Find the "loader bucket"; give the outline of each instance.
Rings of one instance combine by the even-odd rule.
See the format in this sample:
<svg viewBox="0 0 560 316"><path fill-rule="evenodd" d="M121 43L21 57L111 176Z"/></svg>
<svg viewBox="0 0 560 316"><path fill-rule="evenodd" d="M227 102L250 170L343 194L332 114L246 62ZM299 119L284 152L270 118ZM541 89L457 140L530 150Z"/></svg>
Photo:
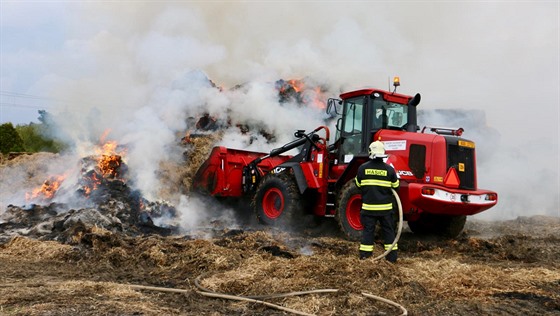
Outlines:
<svg viewBox="0 0 560 316"><path fill-rule="evenodd" d="M268 154L265 153L247 151L227 148L222 146L218 146L213 148L207 160L199 168L193 179L193 190L208 195L223 197L240 197L244 195L243 186L243 171L246 166L257 159ZM264 160L257 165L261 173L265 173L290 158L290 156L276 156Z"/></svg>

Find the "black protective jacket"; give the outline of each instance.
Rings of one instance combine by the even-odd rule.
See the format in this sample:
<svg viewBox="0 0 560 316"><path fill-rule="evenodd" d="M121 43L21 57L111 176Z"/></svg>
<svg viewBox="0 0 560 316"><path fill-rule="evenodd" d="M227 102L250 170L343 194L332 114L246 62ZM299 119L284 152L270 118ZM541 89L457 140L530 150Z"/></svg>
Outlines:
<svg viewBox="0 0 560 316"><path fill-rule="evenodd" d="M393 200L391 188L398 190L399 186L399 182L394 168L387 164L380 158L376 158L368 161L359 167L355 180L356 184L362 191L362 211L383 212L389 211L393 208L392 204Z"/></svg>

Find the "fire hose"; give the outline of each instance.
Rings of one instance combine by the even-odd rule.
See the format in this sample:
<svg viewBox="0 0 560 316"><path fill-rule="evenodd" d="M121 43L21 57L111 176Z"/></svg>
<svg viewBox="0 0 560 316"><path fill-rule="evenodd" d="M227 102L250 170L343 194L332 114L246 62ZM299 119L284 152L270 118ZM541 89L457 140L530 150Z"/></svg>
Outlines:
<svg viewBox="0 0 560 316"><path fill-rule="evenodd" d="M283 293L260 296L238 296L214 292L201 286L199 282L202 275L201 275L195 279L195 285L198 289L197 293L204 296L236 300L257 303L281 310L293 313L297 315L314 316L314 314L307 313L264 301L264 299L304 295L308 294L327 293L331 293L338 292L338 289L321 289L306 291ZM393 301L367 293L363 292L361 294L364 296L399 308L402 312L399 316L404 316L408 315L407 310L401 305Z"/></svg>
<svg viewBox="0 0 560 316"><path fill-rule="evenodd" d="M241 301L260 304L283 311L292 313L297 315L310 316L314 316L314 315L265 301L264 299L288 297L311 294L328 293L334 293L340 291L337 289L321 289L305 291L282 293L259 296L243 296L220 293L204 288L200 283L200 279L206 274L201 274L195 279L194 283L197 288L196 293L203 296L217 298ZM140 290L146 290L186 294L190 292L189 290L181 289L158 287L138 285L129 285L128 286L133 289ZM407 310L401 305L393 301L367 293L363 292L361 294L364 296L399 308L402 312L399 316L404 316L408 315Z"/></svg>

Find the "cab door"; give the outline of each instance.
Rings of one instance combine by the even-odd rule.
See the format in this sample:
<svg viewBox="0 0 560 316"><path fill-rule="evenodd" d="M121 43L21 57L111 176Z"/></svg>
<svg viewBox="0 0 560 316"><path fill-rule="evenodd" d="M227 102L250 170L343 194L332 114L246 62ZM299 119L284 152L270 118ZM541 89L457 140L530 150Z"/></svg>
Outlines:
<svg viewBox="0 0 560 316"><path fill-rule="evenodd" d="M350 162L355 155L362 154L364 150L364 125L365 109L366 97L361 96L345 100L343 110L339 154L339 161L346 163Z"/></svg>

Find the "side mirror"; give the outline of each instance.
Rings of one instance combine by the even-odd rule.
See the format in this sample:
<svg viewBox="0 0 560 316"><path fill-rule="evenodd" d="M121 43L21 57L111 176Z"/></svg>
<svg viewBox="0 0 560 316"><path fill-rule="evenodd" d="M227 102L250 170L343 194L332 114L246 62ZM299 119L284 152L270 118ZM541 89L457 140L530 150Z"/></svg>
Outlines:
<svg viewBox="0 0 560 316"><path fill-rule="evenodd" d="M342 104L342 100L331 98L329 98L327 102L327 107L326 112L327 114L331 114L333 116L342 114L342 112L340 110L340 105ZM332 113L333 111L334 113L334 114ZM334 108L334 112L333 110Z"/></svg>

